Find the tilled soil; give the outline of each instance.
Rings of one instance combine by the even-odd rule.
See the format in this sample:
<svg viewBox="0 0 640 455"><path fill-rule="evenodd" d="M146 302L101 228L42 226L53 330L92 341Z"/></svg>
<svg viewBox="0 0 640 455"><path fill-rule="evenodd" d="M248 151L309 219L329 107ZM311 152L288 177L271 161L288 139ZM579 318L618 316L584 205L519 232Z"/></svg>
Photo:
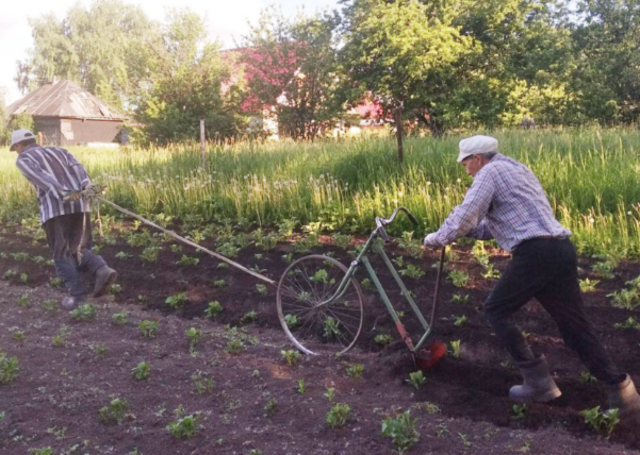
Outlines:
<svg viewBox="0 0 640 455"><path fill-rule="evenodd" d="M217 260L186 248L172 252L166 243L154 263L138 258L144 247L131 247L120 238L115 245L100 244L103 256L119 273L120 293L97 302L98 312L95 322L76 322L62 309L46 309L41 303L65 295L49 285L54 268L33 261L35 256L49 257L43 240L35 241L15 226L4 226L0 276L7 276L0 286L0 350L19 359L21 372L13 383L0 387L0 450L2 454L29 454L30 450L50 446L56 454L251 454L333 454L392 453L392 441L381 436L381 420L410 408L420 434L420 442L408 453L486 454L527 453L552 454L569 453L622 454L640 449L640 428L621 423L607 441L587 427L579 411L606 403L602 390L579 376L585 370L574 353L565 347L554 324L535 301L520 312L517 319L537 352L546 354L564 396L550 404L529 406L520 419L506 393L521 377L506 361L480 311L482 303L495 281L482 278L482 267L474 263L467 247L458 249L446 269L466 270L472 278L462 290L445 281L434 338L447 343L461 339L461 355L457 360L450 355L426 375L426 384L417 391L405 382L414 368L407 350L398 340L383 348L374 342L376 334L395 334L391 319L376 294L365 290L365 321L363 335L355 349L341 359L304 356L296 367L287 365L280 352L293 347L280 328L275 305L275 287L268 286L266 296L257 291L258 280L234 268L219 268ZM640 384L640 331L616 330L612 326L638 313L611 307L607 295L638 275L640 268L635 262L618 266L614 280L603 280L585 298L592 321L614 360ZM293 243L286 242L269 251L253 246L244 247L234 261L258 269L276 282L288 264L282 257L292 251ZM435 283L437 253L429 251L422 259L404 259L426 270L423 278L404 278L426 314L430 309ZM328 388L335 388L334 403L346 403L352 408L346 427L334 430L324 421L331 404L325 396ZM198 412L198 431L192 439L175 440L166 428L170 421ZM119 425L101 424L98 411L116 397L128 400L128 414ZM351 260L347 252L332 245L330 239L322 236L323 244L312 253L331 253L345 265ZM138 323L144 319L159 321L157 337L148 340L139 333ZM177 312L165 304L166 297L186 291L189 302ZM144 360L150 364L150 378L137 382L130 370ZM204 308L215 299L225 308L213 322L204 318ZM202 329L203 337L191 354L185 331L191 327ZM212 390L197 394L194 375L212 379ZM351 364L364 364L362 378L348 377L346 370ZM417 325L408 308L403 308L408 331L417 335ZM121 327L110 320L113 313L129 311L128 321ZM509 258L496 251L492 261L498 270L505 268ZM200 258L199 265L177 266L183 254ZM591 260L581 260L582 277L590 277ZM469 303L453 303L453 294L470 294ZM243 315L256 310L257 321L242 325ZM386 289L395 289L389 273L380 273ZM455 317L466 315L469 321L461 327L454 326ZM227 351L239 344L247 349L235 355ZM64 325L62 346L53 346ZM305 394L297 392L300 379L305 379ZM390 292L393 301L400 301L400 292ZM120 251L132 257L116 259ZM391 246L393 255L403 253ZM210 240L203 243L215 250ZM372 261L378 270L382 262Z"/></svg>

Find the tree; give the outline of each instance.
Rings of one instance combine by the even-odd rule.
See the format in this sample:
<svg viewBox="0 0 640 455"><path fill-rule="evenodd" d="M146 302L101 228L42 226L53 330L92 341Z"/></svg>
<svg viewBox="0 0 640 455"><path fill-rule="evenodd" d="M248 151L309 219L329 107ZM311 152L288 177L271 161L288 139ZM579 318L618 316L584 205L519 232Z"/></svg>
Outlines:
<svg viewBox="0 0 640 455"><path fill-rule="evenodd" d="M336 55L333 33L339 19L334 13L307 17L300 15L293 20L285 19L274 7L263 10L257 25L251 27L249 34L244 37L240 60L243 64L250 93L246 108L258 113L265 109L273 109L277 117L280 133L294 138L313 139L321 130L329 127L343 108L336 101L334 95L337 78Z"/></svg>
<svg viewBox="0 0 640 455"><path fill-rule="evenodd" d="M30 52L30 57L18 64L16 81L23 92L30 91L52 80L53 76L71 80L116 108L125 108L130 98L136 91L139 82L147 77L149 55L149 39L157 25L150 21L139 7L126 4L118 0L95 0L87 10L79 2L69 10L65 18L58 20L53 13L29 19L35 46Z"/></svg>
<svg viewBox="0 0 640 455"><path fill-rule="evenodd" d="M577 3L580 20L574 24L573 36L577 61L573 86L581 100L586 116L603 122L624 121L637 121L640 116L640 55L637 50L640 45L640 2L636 0L582 0Z"/></svg>
<svg viewBox="0 0 640 455"><path fill-rule="evenodd" d="M150 64L150 77L136 99L136 118L145 125L144 130L147 140L159 143L197 139L199 134L199 117L204 116L209 139L228 137L237 133L239 119L234 114L238 111L241 99L235 86L227 84L230 74L227 66L220 56L218 43L206 43L206 29L204 21L196 14L186 9L168 11L167 23L158 34L152 37L150 49L153 55Z"/></svg>
<svg viewBox="0 0 640 455"><path fill-rule="evenodd" d="M449 14L434 14L434 10L415 0L400 0L393 2L382 0L354 0L347 4L343 12L345 17L344 32L344 45L341 50L341 60L352 89L361 94L371 92L380 99L385 109L391 109L395 114L399 162L403 160L402 133L402 120L405 112L419 112L436 133L439 128L431 113L441 95L442 83L454 69L453 63L475 50L472 38L460 34L460 27L453 24L453 17Z"/></svg>

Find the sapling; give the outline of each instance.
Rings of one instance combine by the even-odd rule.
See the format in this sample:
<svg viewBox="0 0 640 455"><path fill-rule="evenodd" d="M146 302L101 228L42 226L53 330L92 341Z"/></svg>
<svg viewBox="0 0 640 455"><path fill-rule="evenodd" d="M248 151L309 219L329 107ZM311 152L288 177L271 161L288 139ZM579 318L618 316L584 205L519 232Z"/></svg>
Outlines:
<svg viewBox="0 0 640 455"><path fill-rule="evenodd" d="M102 424L107 425L112 425L121 424L128 410L128 403L126 399L119 398L115 398L108 404L110 405L104 407L99 410L99 420Z"/></svg>
<svg viewBox="0 0 640 455"><path fill-rule="evenodd" d="M129 312L125 311L123 312L119 312L112 314L111 318L113 323L119 326L122 326L127 324L128 322Z"/></svg>
<svg viewBox="0 0 640 455"><path fill-rule="evenodd" d="M409 384L413 386L416 390L418 390L423 386L426 384L426 379L422 371L418 369L418 371L410 373L409 375L409 379L406 380Z"/></svg>
<svg viewBox="0 0 640 455"><path fill-rule="evenodd" d="M50 447L50 446L46 446L48 447L37 448L30 451L29 455L55 455L53 448Z"/></svg>
<svg viewBox="0 0 640 455"><path fill-rule="evenodd" d="M306 388L305 381L304 379L299 379L298 382L297 389L298 393L302 395L303 394L306 392Z"/></svg>
<svg viewBox="0 0 640 455"><path fill-rule="evenodd" d="M463 315L459 315L461 316L454 316L454 326L459 328L464 326L468 321L468 320L467 316Z"/></svg>
<svg viewBox="0 0 640 455"><path fill-rule="evenodd" d="M191 378L196 388L197 395L203 395L207 393L208 394L212 393L214 387L213 380L210 376L206 376L203 372L198 371L192 375Z"/></svg>
<svg viewBox="0 0 640 455"><path fill-rule="evenodd" d="M95 320L97 310L96 307L88 303L84 303L74 310L70 312L71 318L77 321L82 321L86 322Z"/></svg>
<svg viewBox="0 0 640 455"><path fill-rule="evenodd" d="M408 264L406 268L400 270L399 273L404 276L415 279L420 278L425 275L425 271L417 267L412 264Z"/></svg>
<svg viewBox="0 0 640 455"><path fill-rule="evenodd" d="M178 309L185 305L188 301L187 292L181 292L181 293L170 296L165 299L165 303L169 305L172 309Z"/></svg>
<svg viewBox="0 0 640 455"><path fill-rule="evenodd" d="M195 348L199 341L201 340L202 336L202 332L201 330L194 327L191 327L185 331L185 334L189 340L189 348L192 352Z"/></svg>
<svg viewBox="0 0 640 455"><path fill-rule="evenodd" d="M254 310L252 310L244 314L240 321L241 324L247 324L255 322L257 320L258 316L257 312Z"/></svg>
<svg viewBox="0 0 640 455"><path fill-rule="evenodd" d="M188 415L181 418L174 422L170 422L167 427L168 430L171 435L172 436L177 439L188 439L194 437L197 431L197 427L198 415Z"/></svg>
<svg viewBox="0 0 640 455"><path fill-rule="evenodd" d="M28 307L30 303L29 296L26 294L25 294L21 296L17 303L21 307Z"/></svg>
<svg viewBox="0 0 640 455"><path fill-rule="evenodd" d="M608 439L615 428L620 421L619 414L619 410L616 408L607 410L606 412L601 412L599 405L595 407L581 411L580 414L585 418L585 422L593 428L598 434L605 434L607 439Z"/></svg>
<svg viewBox="0 0 640 455"><path fill-rule="evenodd" d="M451 341L450 344L452 350L452 354L455 359L459 358L461 353L461 340L454 340L456 341Z"/></svg>
<svg viewBox="0 0 640 455"><path fill-rule="evenodd" d="M288 314L287 313L284 317L285 322L288 328L291 330L295 329L298 325L299 323L298 319L296 315Z"/></svg>
<svg viewBox="0 0 640 455"><path fill-rule="evenodd" d="M256 284L256 290L258 294L264 296L268 294L267 286L263 284Z"/></svg>
<svg viewBox="0 0 640 455"><path fill-rule="evenodd" d="M144 320L139 323L138 328L143 337L148 338L153 338L155 337L159 327L157 322L152 320Z"/></svg>
<svg viewBox="0 0 640 455"><path fill-rule="evenodd" d="M392 342L393 340L393 336L389 334L379 334L374 337L374 341L378 344L383 346L388 344Z"/></svg>
<svg viewBox="0 0 640 455"><path fill-rule="evenodd" d="M267 402L263 409L266 413L266 414L270 416L274 414L277 410L278 405L276 399L272 397L270 397Z"/></svg>
<svg viewBox="0 0 640 455"><path fill-rule="evenodd" d="M42 308L47 312L52 313L57 311L58 309L59 304L57 300L53 299L46 299L48 300L43 300L41 303Z"/></svg>
<svg viewBox="0 0 640 455"><path fill-rule="evenodd" d="M246 347L241 339L232 339L227 342L226 351L231 354L239 354L245 351L246 351Z"/></svg>
<svg viewBox="0 0 640 455"><path fill-rule="evenodd" d="M205 310L205 314L209 319L213 319L219 315L223 310L223 308L221 304L216 300L216 301L209 302L208 306Z"/></svg>
<svg viewBox="0 0 640 455"><path fill-rule="evenodd" d="M354 378L360 378L362 375L364 371L364 364L353 364L348 367L347 367L345 371L347 375L348 376Z"/></svg>
<svg viewBox="0 0 640 455"><path fill-rule="evenodd" d="M178 265L183 266L187 266L192 265L194 266L199 264L200 260L199 258L195 257L191 257L186 255L182 255L181 259L177 262Z"/></svg>
<svg viewBox="0 0 640 455"><path fill-rule="evenodd" d="M7 357L7 354L3 352L0 352L0 385L7 385L13 382L20 372L18 357Z"/></svg>
<svg viewBox="0 0 640 455"><path fill-rule="evenodd" d="M463 271L453 270L448 273L448 278L454 286L461 288L466 286L468 282L469 278L469 274Z"/></svg>
<svg viewBox="0 0 640 455"><path fill-rule="evenodd" d="M331 387L330 387L328 388L327 388L325 394L324 392L324 397L331 403L333 403L335 391L335 388Z"/></svg>
<svg viewBox="0 0 640 455"><path fill-rule="evenodd" d="M63 287L64 284L61 278L59 277L53 277L51 278L50 279L50 284L52 287L59 288Z"/></svg>
<svg viewBox="0 0 640 455"><path fill-rule="evenodd" d="M409 409L395 418L389 417L383 420L382 425L382 435L391 439L399 455L403 454L412 447L419 441L420 435L416 429L417 420L411 418Z"/></svg>
<svg viewBox="0 0 640 455"><path fill-rule="evenodd" d="M516 420L523 420L528 410L528 405L526 404L514 404L512 407L513 412L515 421Z"/></svg>
<svg viewBox="0 0 640 455"><path fill-rule="evenodd" d="M133 378L139 381L145 380L149 378L150 374L150 368L148 362L142 361L135 367L131 370Z"/></svg>
<svg viewBox="0 0 640 455"><path fill-rule="evenodd" d="M340 428L346 425L351 409L348 404L338 403L331 407L324 420L333 428Z"/></svg>
<svg viewBox="0 0 640 455"><path fill-rule="evenodd" d="M289 366L295 366L301 357L300 353L296 350L281 350L281 354Z"/></svg>

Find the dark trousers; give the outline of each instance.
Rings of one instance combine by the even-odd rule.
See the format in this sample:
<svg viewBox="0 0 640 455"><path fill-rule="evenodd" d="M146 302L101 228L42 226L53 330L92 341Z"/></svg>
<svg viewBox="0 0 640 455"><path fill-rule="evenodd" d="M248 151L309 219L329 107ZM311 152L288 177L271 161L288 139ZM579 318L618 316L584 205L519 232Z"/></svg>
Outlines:
<svg viewBox="0 0 640 455"><path fill-rule="evenodd" d="M620 383L621 376L596 335L585 313L577 273L577 258L575 248L569 239L536 238L522 242L514 251L512 261L491 293L484 305L486 315L495 332L499 342L517 363L533 359L534 355L520 330L512 321L512 316L532 298L536 298L557 324L566 345L575 350L592 375L601 381L610 384Z"/></svg>
<svg viewBox="0 0 640 455"><path fill-rule="evenodd" d="M46 222L43 226L55 264L56 272L65 284L71 296L78 297L86 293L79 276L78 270L88 270L93 276L98 269L107 264L103 258L91 251L92 242L90 213L77 213L54 217ZM78 261L78 248L82 258Z"/></svg>

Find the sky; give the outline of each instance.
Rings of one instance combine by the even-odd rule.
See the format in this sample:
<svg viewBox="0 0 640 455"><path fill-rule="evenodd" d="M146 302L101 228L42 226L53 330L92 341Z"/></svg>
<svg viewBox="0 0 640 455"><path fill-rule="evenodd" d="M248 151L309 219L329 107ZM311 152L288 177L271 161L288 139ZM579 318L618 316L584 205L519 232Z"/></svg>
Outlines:
<svg viewBox="0 0 640 455"><path fill-rule="evenodd" d="M187 7L206 18L210 40L219 39L225 48L234 48L234 38L239 41L240 37L248 31L247 20L255 23L261 9L273 4L280 5L285 16L293 16L302 7L306 13L313 13L317 10L331 9L337 6L337 0L122 0L128 3L140 6L151 19L164 20L166 8ZM53 11L60 20L76 2L88 8L93 0L0 0L0 88L6 90L6 103L10 104L23 96L14 81L17 69L16 61L27 59L29 50L33 45L33 41L28 23L28 17L38 17Z"/></svg>

